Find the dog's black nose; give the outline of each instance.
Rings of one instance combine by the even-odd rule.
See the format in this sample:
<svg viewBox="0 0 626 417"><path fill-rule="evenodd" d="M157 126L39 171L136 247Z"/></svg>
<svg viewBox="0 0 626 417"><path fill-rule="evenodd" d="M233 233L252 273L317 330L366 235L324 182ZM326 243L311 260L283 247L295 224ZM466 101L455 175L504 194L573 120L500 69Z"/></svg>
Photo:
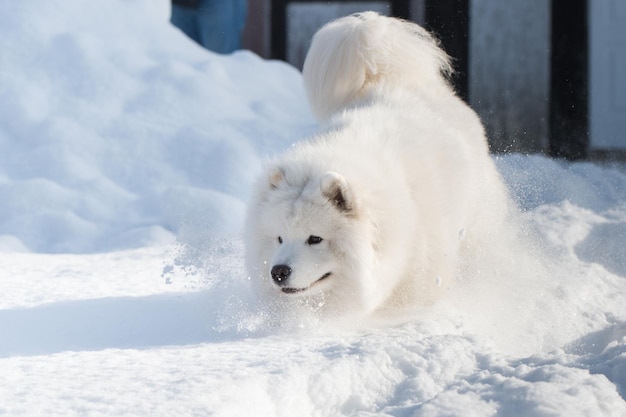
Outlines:
<svg viewBox="0 0 626 417"><path fill-rule="evenodd" d="M275 283L279 285L286 285L287 280L292 272L291 268L287 265L282 264L280 265L276 265L272 267L271 271L271 275Z"/></svg>

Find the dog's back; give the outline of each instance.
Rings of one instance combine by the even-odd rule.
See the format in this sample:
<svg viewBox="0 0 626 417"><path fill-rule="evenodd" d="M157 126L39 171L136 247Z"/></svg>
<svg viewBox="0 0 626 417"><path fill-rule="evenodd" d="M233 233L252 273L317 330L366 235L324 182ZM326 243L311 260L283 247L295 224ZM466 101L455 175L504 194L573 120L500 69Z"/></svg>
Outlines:
<svg viewBox="0 0 626 417"><path fill-rule="evenodd" d="M445 76L451 72L450 59L439 46L437 41L425 30L413 23L383 16L373 12L366 12L341 18L326 25L315 34L304 64L303 73L304 82L312 111L319 121L323 121L367 94L372 87L382 84L398 84L405 87L423 87L431 91L441 88L451 92Z"/></svg>

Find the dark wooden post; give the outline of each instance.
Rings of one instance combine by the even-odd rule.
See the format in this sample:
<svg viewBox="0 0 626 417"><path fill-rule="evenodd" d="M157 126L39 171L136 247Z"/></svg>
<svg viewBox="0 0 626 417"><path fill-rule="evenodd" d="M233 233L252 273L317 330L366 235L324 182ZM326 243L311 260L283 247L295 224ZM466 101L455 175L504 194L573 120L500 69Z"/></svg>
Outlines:
<svg viewBox="0 0 626 417"><path fill-rule="evenodd" d="M425 22L426 26L430 31L434 32L441 41L444 49L454 60L455 75L452 80L458 95L467 102L469 97L468 92L468 84L469 46L468 42L469 26L469 0L427 0L425 6Z"/></svg>
<svg viewBox="0 0 626 417"><path fill-rule="evenodd" d="M550 133L549 152L551 156L575 160L587 157L589 144L588 119L588 21L587 0L552 0L551 61L550 107Z"/></svg>

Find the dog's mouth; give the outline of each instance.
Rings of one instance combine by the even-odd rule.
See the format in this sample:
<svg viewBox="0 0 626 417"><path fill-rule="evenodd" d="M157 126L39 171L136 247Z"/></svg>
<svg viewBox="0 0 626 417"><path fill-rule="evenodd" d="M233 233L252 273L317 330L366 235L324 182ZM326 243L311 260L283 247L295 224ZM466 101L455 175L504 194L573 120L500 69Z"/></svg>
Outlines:
<svg viewBox="0 0 626 417"><path fill-rule="evenodd" d="M302 288L298 288L288 287L281 288L281 291L286 294L294 294L304 292L308 290L315 285L320 282L331 276L331 272L327 272L317 280L307 287Z"/></svg>

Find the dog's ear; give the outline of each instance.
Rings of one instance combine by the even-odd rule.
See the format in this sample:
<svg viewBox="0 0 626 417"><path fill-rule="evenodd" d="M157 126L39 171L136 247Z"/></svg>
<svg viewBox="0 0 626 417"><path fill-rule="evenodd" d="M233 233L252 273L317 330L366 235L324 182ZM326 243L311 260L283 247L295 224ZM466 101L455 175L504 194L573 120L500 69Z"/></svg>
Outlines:
<svg viewBox="0 0 626 417"><path fill-rule="evenodd" d="M320 183L320 187L323 195L341 211L346 213L350 213L354 212L355 206L355 200L351 188L343 176L335 172L327 172L322 177Z"/></svg>
<svg viewBox="0 0 626 417"><path fill-rule="evenodd" d="M285 180L285 173L284 171L281 167L275 166L269 171L269 184L271 189L275 189L279 188L280 184Z"/></svg>

